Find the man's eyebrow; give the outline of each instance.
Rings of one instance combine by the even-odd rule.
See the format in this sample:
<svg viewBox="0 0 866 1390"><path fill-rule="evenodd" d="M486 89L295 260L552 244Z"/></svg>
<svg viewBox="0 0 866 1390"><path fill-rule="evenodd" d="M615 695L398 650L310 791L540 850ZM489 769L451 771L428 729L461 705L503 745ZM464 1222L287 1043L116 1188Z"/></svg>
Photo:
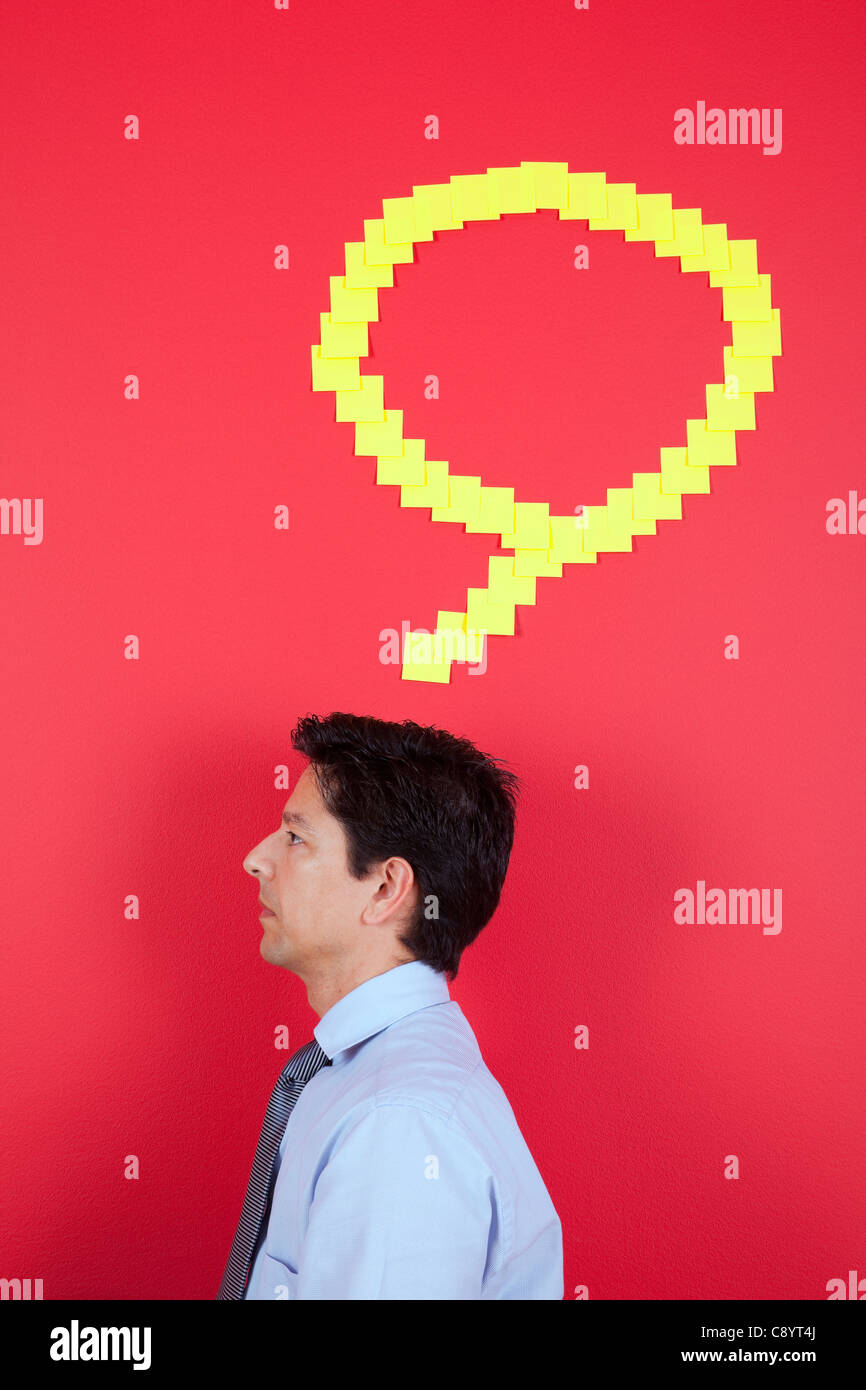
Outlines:
<svg viewBox="0 0 866 1390"><path fill-rule="evenodd" d="M300 826L309 832L314 833L314 828L310 821L300 813L288 811L284 811L282 815L282 823L286 825L293 823Z"/></svg>

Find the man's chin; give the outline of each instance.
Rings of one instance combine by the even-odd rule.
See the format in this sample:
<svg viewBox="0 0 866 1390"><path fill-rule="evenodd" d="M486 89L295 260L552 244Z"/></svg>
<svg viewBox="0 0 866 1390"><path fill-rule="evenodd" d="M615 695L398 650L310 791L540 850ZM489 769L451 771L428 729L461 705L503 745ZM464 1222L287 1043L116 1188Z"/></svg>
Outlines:
<svg viewBox="0 0 866 1390"><path fill-rule="evenodd" d="M284 943L279 943L270 938L267 932L264 932L260 942L260 953L263 959L269 963L286 968L291 968L290 953Z"/></svg>

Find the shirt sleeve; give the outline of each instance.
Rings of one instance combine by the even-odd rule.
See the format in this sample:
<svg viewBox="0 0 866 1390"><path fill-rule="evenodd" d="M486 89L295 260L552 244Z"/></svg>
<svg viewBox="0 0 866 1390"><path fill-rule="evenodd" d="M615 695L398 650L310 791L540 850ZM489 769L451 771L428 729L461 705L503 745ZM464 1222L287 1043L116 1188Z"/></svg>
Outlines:
<svg viewBox="0 0 866 1390"><path fill-rule="evenodd" d="M492 1173L466 1136L449 1119L416 1104L404 1101L379 1103L343 1136L318 1178L301 1247L295 1297L299 1299L479 1300L497 1219L495 1185Z"/></svg>

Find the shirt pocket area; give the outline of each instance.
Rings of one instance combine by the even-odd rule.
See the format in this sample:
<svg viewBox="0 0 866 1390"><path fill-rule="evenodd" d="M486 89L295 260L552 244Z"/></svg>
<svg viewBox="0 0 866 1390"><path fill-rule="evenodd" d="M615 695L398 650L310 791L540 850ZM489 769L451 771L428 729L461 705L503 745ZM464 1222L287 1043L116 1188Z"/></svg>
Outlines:
<svg viewBox="0 0 866 1390"><path fill-rule="evenodd" d="M277 1260L264 1250L258 1282L258 1286L261 1291L260 1297L276 1301L283 1301L295 1298L298 1278L298 1272L288 1265Z"/></svg>

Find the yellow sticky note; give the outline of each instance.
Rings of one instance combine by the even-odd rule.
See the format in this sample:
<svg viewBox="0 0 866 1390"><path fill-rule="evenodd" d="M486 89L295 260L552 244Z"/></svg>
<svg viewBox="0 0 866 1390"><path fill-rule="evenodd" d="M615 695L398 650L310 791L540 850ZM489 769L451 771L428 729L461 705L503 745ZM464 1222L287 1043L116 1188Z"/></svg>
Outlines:
<svg viewBox="0 0 866 1390"><path fill-rule="evenodd" d="M402 452L403 439L402 434L403 410L386 410L382 422L357 422L355 429L355 454L361 456L382 456L393 458Z"/></svg>
<svg viewBox="0 0 866 1390"><path fill-rule="evenodd" d="M675 495L701 493L708 494L710 489L709 466L698 461L692 463L688 450L684 448L662 448L660 452L661 466L661 491L663 495Z"/></svg>
<svg viewBox="0 0 866 1390"><path fill-rule="evenodd" d="M634 526L634 518L630 514L629 518L612 516L610 508L606 506L606 528L604 534L596 535L593 539L594 548L599 552L613 552L618 553L631 552L633 548ZM637 519L640 525L643 519Z"/></svg>
<svg viewBox="0 0 866 1390"><path fill-rule="evenodd" d="M571 220L606 219L608 210L606 176L604 172L591 172L589 173L569 173L567 181L568 193L568 204L566 209L560 209L560 220Z"/></svg>
<svg viewBox="0 0 866 1390"><path fill-rule="evenodd" d="M757 245L755 240L738 240L729 241L730 264L728 268L711 271L710 282L711 287L757 287L759 283L757 260Z"/></svg>
<svg viewBox="0 0 866 1390"><path fill-rule="evenodd" d="M549 549L523 549L519 547L515 549L514 564L515 578L528 577L562 577L562 563L551 559Z"/></svg>
<svg viewBox="0 0 866 1390"><path fill-rule="evenodd" d="M384 456L377 451L378 462L376 480L377 484L392 485L405 485L421 487L425 484L426 478L425 459L424 454L425 440L402 440L402 452L394 456Z"/></svg>
<svg viewBox="0 0 866 1390"><path fill-rule="evenodd" d="M718 272L730 269L730 255L726 224L705 224L703 228L704 254L684 254L680 256L682 272Z"/></svg>
<svg viewBox="0 0 866 1390"><path fill-rule="evenodd" d="M780 310L774 307L769 322L749 322L734 320L732 324L733 349L734 355L746 357L767 355L776 356L781 354Z"/></svg>
<svg viewBox="0 0 866 1390"><path fill-rule="evenodd" d="M736 453L735 432L722 430L708 431L706 420L687 420L687 454L689 468L717 466L734 466L737 462ZM662 449L662 472L664 477L664 456L667 451Z"/></svg>
<svg viewBox="0 0 866 1390"><path fill-rule="evenodd" d="M342 389L353 391L361 389L358 357L326 359L322 357L320 345L313 345L311 349L312 363L312 391L325 391Z"/></svg>
<svg viewBox="0 0 866 1390"><path fill-rule="evenodd" d="M633 478L633 489L634 499L633 506L635 518L648 518L653 520L682 519L681 493L677 491L669 495L661 492L661 475L657 473L634 473Z"/></svg>
<svg viewBox="0 0 866 1390"><path fill-rule="evenodd" d="M404 245L413 241L414 223L415 217L413 199L409 197L383 199L384 240L386 245Z"/></svg>
<svg viewBox="0 0 866 1390"><path fill-rule="evenodd" d="M493 602L487 589L469 588L467 592L467 629L485 632L496 635L514 635L515 612L513 602Z"/></svg>
<svg viewBox="0 0 866 1390"><path fill-rule="evenodd" d="M636 184L626 184L608 183L606 187L607 197L607 216L589 219L589 230L637 230L637 220Z"/></svg>
<svg viewBox="0 0 866 1390"><path fill-rule="evenodd" d="M377 291L376 287L352 289L346 287L345 277L329 276L331 295L330 317L333 323L356 323L363 320L369 322L378 320L378 308Z"/></svg>
<svg viewBox="0 0 866 1390"><path fill-rule="evenodd" d="M450 683L450 675L451 663L443 656L441 642L437 648L435 636L420 629L406 633L404 644L404 656L401 679L430 681L440 683Z"/></svg>
<svg viewBox="0 0 866 1390"><path fill-rule="evenodd" d="M743 390L751 392L769 392L774 391L773 358L769 355L747 357L734 355L732 348L726 346L723 351L726 388L730 385L731 389Z"/></svg>
<svg viewBox="0 0 866 1390"><path fill-rule="evenodd" d="M583 537L585 551L593 551L597 553L633 551L633 534L628 527L621 525L611 526L608 515L608 508L604 507L589 507L585 509L588 516L588 523Z"/></svg>
<svg viewBox="0 0 866 1390"><path fill-rule="evenodd" d="M706 388L707 410L707 425L709 431L726 430L752 430L756 428L755 415L754 394L741 389L736 396L725 394L724 386L720 384L708 384Z"/></svg>
<svg viewBox="0 0 866 1390"><path fill-rule="evenodd" d="M411 241L405 244L396 245L386 244L384 238L384 219L366 219L364 223L365 235L365 261L367 265L378 265L404 263L412 263L414 259L414 246Z"/></svg>
<svg viewBox="0 0 866 1390"><path fill-rule="evenodd" d="M585 505L580 519L583 523L582 532L582 538L584 553L589 554L597 552L596 539L606 532L606 507L594 505Z"/></svg>
<svg viewBox="0 0 866 1390"><path fill-rule="evenodd" d="M416 228L419 224L425 228L429 228L432 236L432 231L461 229L464 223L453 215L452 200L452 191L450 183L413 186L413 197L416 207Z"/></svg>
<svg viewBox="0 0 866 1390"><path fill-rule="evenodd" d="M490 210L488 199L488 182L486 173L477 175L456 175L451 177L453 216L463 220L494 220L498 215Z"/></svg>
<svg viewBox="0 0 866 1390"><path fill-rule="evenodd" d="M535 195L535 180L529 167L522 165L518 167L488 168L488 201L491 212L500 213L536 212Z"/></svg>
<svg viewBox="0 0 866 1390"><path fill-rule="evenodd" d="M534 605L536 601L536 582L534 576L519 577L515 575L515 558L506 556L490 556L488 563L488 590L490 598L494 603L506 603L526 605Z"/></svg>
<svg viewBox="0 0 866 1390"><path fill-rule="evenodd" d="M425 481L423 485L401 485L400 505L406 507L414 507L447 508L449 500L449 478L447 461L437 461L425 460Z"/></svg>
<svg viewBox="0 0 866 1390"><path fill-rule="evenodd" d="M385 415L383 400L384 382L381 376L360 376L360 390L338 390L335 395L337 421L384 421Z"/></svg>
<svg viewBox="0 0 866 1390"><path fill-rule="evenodd" d="M352 357L361 358L369 355L369 341L368 324L364 322L348 324L336 324L332 322L329 313L324 312L320 314L321 342L321 355L323 359Z"/></svg>
<svg viewBox="0 0 866 1390"><path fill-rule="evenodd" d="M583 550L583 529L576 524L577 517L550 517L550 530L552 542L549 553L551 561L555 563L583 563L589 561Z"/></svg>
<svg viewBox="0 0 866 1390"><path fill-rule="evenodd" d="M344 278L347 288L351 289L375 287L393 287L393 264L381 265L368 265L364 259L364 242L345 243L346 274Z"/></svg>
<svg viewBox="0 0 866 1390"><path fill-rule="evenodd" d="M480 492L480 504L477 520L467 526L467 531L498 534L507 528L512 530L514 523L514 488L482 486Z"/></svg>
<svg viewBox="0 0 866 1390"><path fill-rule="evenodd" d="M477 518L480 506L480 477L457 475L449 477L449 502L447 507L435 508L432 513L432 520L459 523L474 522Z"/></svg>
<svg viewBox="0 0 866 1390"><path fill-rule="evenodd" d="M515 548L528 549L549 549L550 541L549 507L548 503L516 503L515 508Z"/></svg>
<svg viewBox="0 0 866 1390"><path fill-rule="evenodd" d="M436 631L442 632L449 631L458 631L465 632L466 626L466 614L453 611L448 611L440 610L437 615Z"/></svg>
<svg viewBox="0 0 866 1390"><path fill-rule="evenodd" d="M568 163L539 162L525 161L520 165L529 169L534 182L536 209L555 209L567 207L568 199Z"/></svg>
<svg viewBox="0 0 866 1390"><path fill-rule="evenodd" d="M444 611L440 611L437 616L436 635L439 640L434 645L434 649L441 648L442 655L452 662L476 664L483 658L483 634L467 631L467 615L463 613Z"/></svg>
<svg viewBox="0 0 866 1390"><path fill-rule="evenodd" d="M608 528L616 533L639 535L656 535L656 528L653 520L635 514L633 488L607 488L607 508Z"/></svg>
<svg viewBox="0 0 866 1390"><path fill-rule="evenodd" d="M771 275L760 275L758 287L735 287L723 288L723 319L727 321L770 323L772 314L771 295Z"/></svg>
<svg viewBox="0 0 866 1390"><path fill-rule="evenodd" d="M638 194L637 199L637 228L633 230L626 230L624 236L626 241L665 240L673 240L674 234L672 204L672 196L668 194Z"/></svg>
<svg viewBox="0 0 866 1390"><path fill-rule="evenodd" d="M655 257L678 256L702 256L705 252L700 209L675 209L673 213L674 235L672 240L655 241Z"/></svg>

